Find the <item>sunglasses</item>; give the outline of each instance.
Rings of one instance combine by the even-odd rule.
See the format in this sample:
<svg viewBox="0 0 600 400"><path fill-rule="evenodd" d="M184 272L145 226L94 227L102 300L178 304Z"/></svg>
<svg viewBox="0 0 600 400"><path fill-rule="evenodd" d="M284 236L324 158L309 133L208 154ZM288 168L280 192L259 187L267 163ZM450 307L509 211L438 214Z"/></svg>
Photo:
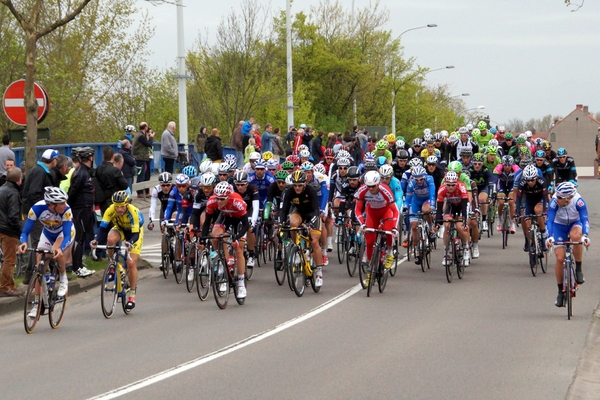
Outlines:
<svg viewBox="0 0 600 400"><path fill-rule="evenodd" d="M235 183L236 186L245 186L248 184L246 183Z"/></svg>
<svg viewBox="0 0 600 400"><path fill-rule="evenodd" d="M376 185L367 185L368 188L375 188L378 186Z"/></svg>
<svg viewBox="0 0 600 400"><path fill-rule="evenodd" d="M229 199L226 197L216 197L217 201L225 201Z"/></svg>
<svg viewBox="0 0 600 400"><path fill-rule="evenodd" d="M563 159L564 159L568 156L559 156L556 158Z"/></svg>
<svg viewBox="0 0 600 400"><path fill-rule="evenodd" d="M217 175L222 176L228 176L228 173L220 173Z"/></svg>
<svg viewBox="0 0 600 400"><path fill-rule="evenodd" d="M484 164L481 162L473 162L474 167L475 166L480 166Z"/></svg>
<svg viewBox="0 0 600 400"><path fill-rule="evenodd" d="M349 168L347 167L340 167L338 169L342 170L346 170Z"/></svg>
<svg viewBox="0 0 600 400"><path fill-rule="evenodd" d="M349 178L348 181L357 181L360 179L358 178Z"/></svg>
<svg viewBox="0 0 600 400"><path fill-rule="evenodd" d="M457 185L454 183L446 183L447 188L448 187L453 187Z"/></svg>
<svg viewBox="0 0 600 400"><path fill-rule="evenodd" d="M572 197L563 197L559 195L556 196L558 200L568 200Z"/></svg>
<svg viewBox="0 0 600 400"><path fill-rule="evenodd" d="M437 166L437 164L435 163L428 163L427 166Z"/></svg>
<svg viewBox="0 0 600 400"><path fill-rule="evenodd" d="M161 187L170 187L171 185L171 183L165 183L161 184Z"/></svg>
<svg viewBox="0 0 600 400"><path fill-rule="evenodd" d="M185 188L189 186L186 184L177 184L177 187L180 188Z"/></svg>
<svg viewBox="0 0 600 400"><path fill-rule="evenodd" d="M302 187L305 185L301 183L299 184L293 184L294 187Z"/></svg>

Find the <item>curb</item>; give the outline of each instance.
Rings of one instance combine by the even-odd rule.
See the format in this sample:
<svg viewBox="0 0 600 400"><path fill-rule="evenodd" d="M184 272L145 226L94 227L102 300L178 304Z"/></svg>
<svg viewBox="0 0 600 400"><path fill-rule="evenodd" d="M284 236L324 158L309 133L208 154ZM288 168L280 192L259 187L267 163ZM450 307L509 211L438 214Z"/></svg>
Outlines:
<svg viewBox="0 0 600 400"><path fill-rule="evenodd" d="M587 336L585 344L576 369L573 380L567 392L566 399L596 399L600 398L600 303L592 317L591 326Z"/></svg>

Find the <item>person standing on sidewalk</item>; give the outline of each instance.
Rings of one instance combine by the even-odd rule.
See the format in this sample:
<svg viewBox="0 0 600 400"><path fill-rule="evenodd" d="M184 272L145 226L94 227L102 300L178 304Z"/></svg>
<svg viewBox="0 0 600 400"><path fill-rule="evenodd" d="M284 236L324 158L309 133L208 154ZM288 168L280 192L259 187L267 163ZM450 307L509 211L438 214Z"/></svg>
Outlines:
<svg viewBox="0 0 600 400"><path fill-rule="evenodd" d="M133 139L133 156L135 156L137 168L141 170L138 174L137 183L148 181L150 180L150 155L153 150L153 140L155 133L151 130L146 122L140 122L140 131L136 133ZM140 198L150 197L148 189L137 191L137 197Z"/></svg>
<svg viewBox="0 0 600 400"><path fill-rule="evenodd" d="M132 190L133 179L136 173L136 161L131 152L132 148L131 141L130 143L129 139L123 138L122 141L122 145L117 154L121 154L123 157L124 163L121 169L126 180L127 181L130 192L133 193Z"/></svg>
<svg viewBox="0 0 600 400"><path fill-rule="evenodd" d="M9 159L15 160L15 153L11 150L13 142L10 141L8 133L2 136L2 141L3 145L0 149L0 174L6 173L5 164L6 160Z"/></svg>
<svg viewBox="0 0 600 400"><path fill-rule="evenodd" d="M16 288L13 279L16 260L16 253L21 233L21 220L20 216L21 200L19 192L19 187L22 182L22 171L18 168L14 167L6 172L6 183L0 187L0 244L4 256L4 260L2 264L0 282L0 297L17 297L23 295L23 291Z"/></svg>
<svg viewBox="0 0 600 400"><path fill-rule="evenodd" d="M243 167L244 163L243 158L244 160L244 155L243 151L244 149L243 145L242 130L242 126L244 125L244 121L242 120L238 122L238 127L233 131L231 139L231 147L235 152L236 159L237 163L237 167L239 168Z"/></svg>
<svg viewBox="0 0 600 400"><path fill-rule="evenodd" d="M174 169L174 164L178 156L178 149L177 142L175 138L174 134L176 127L176 123L172 121L168 123L167 129L163 133L161 139L161 155L163 159L164 163L164 171L166 172L173 173Z"/></svg>
<svg viewBox="0 0 600 400"><path fill-rule="evenodd" d="M206 158L205 147L206 141L208 137L207 133L207 129L205 126L201 126L200 130L196 137L195 144L195 151L198 156L198 163L201 163L204 158Z"/></svg>
<svg viewBox="0 0 600 400"><path fill-rule="evenodd" d="M206 154L209 159L213 162L218 162L220 163L223 158L223 151L221 141L218 130L219 129L213 128L211 132L211 136L207 140L205 147Z"/></svg>

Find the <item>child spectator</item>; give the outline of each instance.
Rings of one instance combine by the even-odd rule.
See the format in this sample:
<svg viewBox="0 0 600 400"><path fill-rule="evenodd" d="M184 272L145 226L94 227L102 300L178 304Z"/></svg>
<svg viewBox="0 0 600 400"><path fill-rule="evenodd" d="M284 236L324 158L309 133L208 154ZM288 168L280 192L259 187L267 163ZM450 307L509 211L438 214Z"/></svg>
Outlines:
<svg viewBox="0 0 600 400"><path fill-rule="evenodd" d="M248 141L249 144L246 147L244 151L245 156L244 159L245 163L248 163L249 161L249 155L254 152L256 151L254 146L255 144L255 140L254 138L250 138Z"/></svg>

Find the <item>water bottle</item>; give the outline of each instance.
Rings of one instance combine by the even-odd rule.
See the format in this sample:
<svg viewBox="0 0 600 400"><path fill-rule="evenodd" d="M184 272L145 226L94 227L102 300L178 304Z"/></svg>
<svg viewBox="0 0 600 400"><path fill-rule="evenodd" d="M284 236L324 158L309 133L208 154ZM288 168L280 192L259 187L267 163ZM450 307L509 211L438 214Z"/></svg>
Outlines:
<svg viewBox="0 0 600 400"><path fill-rule="evenodd" d="M125 282L126 277L125 270L119 263L119 269L120 277L122 282Z"/></svg>
<svg viewBox="0 0 600 400"><path fill-rule="evenodd" d="M214 251L211 251L209 255L211 262L214 262L217 256L217 251L213 250Z"/></svg>
<svg viewBox="0 0 600 400"><path fill-rule="evenodd" d="M52 292L53 288L55 280L55 275L51 273L49 273L45 275L46 283L48 287L48 290Z"/></svg>
<svg viewBox="0 0 600 400"><path fill-rule="evenodd" d="M310 259L310 250L306 248L304 250L305 255L305 259L308 260Z"/></svg>

